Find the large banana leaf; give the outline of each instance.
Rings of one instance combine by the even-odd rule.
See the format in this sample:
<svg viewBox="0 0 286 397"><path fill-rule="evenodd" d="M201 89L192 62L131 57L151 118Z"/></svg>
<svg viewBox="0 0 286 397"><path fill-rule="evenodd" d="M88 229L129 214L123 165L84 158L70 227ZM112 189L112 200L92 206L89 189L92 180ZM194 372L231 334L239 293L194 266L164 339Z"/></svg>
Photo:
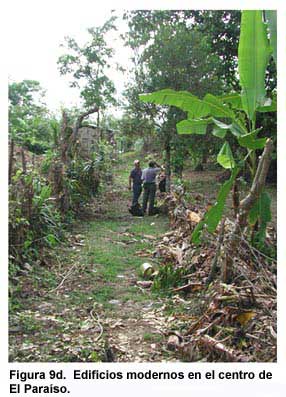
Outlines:
<svg viewBox="0 0 286 397"><path fill-rule="evenodd" d="M222 217L227 197L231 189L235 179L239 171L239 167L235 167L232 171L231 178L222 185L218 194L217 200L215 204L205 214L203 219L198 223L192 234L192 241L196 244L200 243L201 239L200 239L204 226L206 226L207 230L212 233L215 231Z"/></svg>
<svg viewBox="0 0 286 397"><path fill-rule="evenodd" d="M267 192L262 192L261 194L251 209L248 218L250 224L255 226L256 221L259 220L259 227L256 233L255 238L256 242L261 246L263 246L265 241L266 233L267 223L271 221L271 199Z"/></svg>
<svg viewBox="0 0 286 397"><path fill-rule="evenodd" d="M218 97L222 102L231 104L232 108L235 109L243 110L242 106L241 95L238 93L236 93L232 92L234 93L225 94Z"/></svg>
<svg viewBox="0 0 286 397"><path fill-rule="evenodd" d="M223 145L220 151L217 156L217 161L222 167L226 169L230 169L234 168L235 164L235 160L234 160L233 156L229 143L226 141Z"/></svg>
<svg viewBox="0 0 286 397"><path fill-rule="evenodd" d="M200 120L191 119L183 120L176 125L177 129L178 134L197 134L202 135L206 134L208 124L212 123L213 122L212 118L208 118L204 119L198 119Z"/></svg>
<svg viewBox="0 0 286 397"><path fill-rule="evenodd" d="M183 110L188 112L188 117L189 123L179 123L179 133L196 133L189 131L191 126L193 129L195 122L198 126L198 120L208 116L225 118L233 120L233 130L235 130L237 135L242 135L248 133L242 122L237 118L233 110L226 104L224 104L220 98L210 94L206 94L204 98L200 99L188 92L184 91L175 91L171 89L165 89L149 94L141 94L139 97L141 101L163 105L175 106ZM204 133L201 128L199 134ZM206 124L201 122L201 126Z"/></svg>
<svg viewBox="0 0 286 397"><path fill-rule="evenodd" d="M254 120L254 114L257 108L263 104L266 92L265 91L265 78L266 68L271 54L271 50L267 36L267 30L266 25L262 19L262 10L248 10L242 12L240 36L238 54L238 64L239 68L240 84L242 88L242 102L243 108L251 120Z"/></svg>
<svg viewBox="0 0 286 397"><path fill-rule="evenodd" d="M211 94L207 94L202 100L197 97L186 91L177 91L170 89L165 89L149 94L143 94L139 95L140 100L144 102L148 102L157 104L162 105L166 105L175 106L183 110L188 112L188 118L192 118L197 119L211 115L215 117L225 117L233 119L235 116L234 112L217 97Z"/></svg>
<svg viewBox="0 0 286 397"><path fill-rule="evenodd" d="M217 97L224 103L229 103L233 109L242 110L243 110L242 103L241 95L237 93L229 93L231 94L227 94ZM276 112L277 110L277 103L276 98L273 99L269 98L265 98L263 105L259 106L257 109L258 112Z"/></svg>
<svg viewBox="0 0 286 397"><path fill-rule="evenodd" d="M226 124L214 118L212 119L215 125L213 131L212 129L212 133L213 135L222 139L224 138L228 130L229 130L232 128L232 124Z"/></svg>
<svg viewBox="0 0 286 397"><path fill-rule="evenodd" d="M235 119L235 115L233 111L230 107L226 105L217 97L211 94L206 94L204 98L203 97L203 102L209 105L211 110L211 115L215 117L222 117L226 118Z"/></svg>
<svg viewBox="0 0 286 397"><path fill-rule="evenodd" d="M221 121L217 120L213 117L213 121L217 128L213 131L213 134L217 136L222 138L226 135L221 132L217 132L220 130L224 130L226 134L227 130L231 131L234 136L239 137L246 134L247 132L244 125L241 122L238 118L234 119L232 124L226 124Z"/></svg>
<svg viewBox="0 0 286 397"><path fill-rule="evenodd" d="M245 147L252 150L261 149L263 149L266 143L267 138L257 138L257 135L260 131L260 129L258 129L253 131L248 134L242 136L238 138L238 143L239 141L240 146Z"/></svg>
<svg viewBox="0 0 286 397"><path fill-rule="evenodd" d="M149 94L143 94L139 95L140 100L144 102L152 103L160 105L164 105L175 106L189 113L189 118L194 118L199 119L199 118L208 116L210 114L211 110L209 105L205 103L197 97L186 91L177 91L170 89L165 89Z"/></svg>

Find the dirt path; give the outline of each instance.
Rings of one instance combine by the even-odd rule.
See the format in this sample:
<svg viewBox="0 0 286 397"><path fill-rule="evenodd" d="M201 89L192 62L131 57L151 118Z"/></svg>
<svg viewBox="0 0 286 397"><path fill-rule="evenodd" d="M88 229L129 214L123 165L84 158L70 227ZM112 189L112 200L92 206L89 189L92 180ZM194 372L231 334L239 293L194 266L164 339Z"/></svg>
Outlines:
<svg viewBox="0 0 286 397"><path fill-rule="evenodd" d="M10 321L10 361L52 361L57 362L68 361L108 361L127 362L174 361L178 360L166 348L166 336L165 332L172 317L166 316L167 300L137 285L140 265L144 262L151 260L155 242L168 228L168 219L162 216L135 218L128 214L127 207L130 192L125 188L126 175L119 170L115 178L116 183L106 191L101 201L97 200L91 207L93 216L76 224L69 238L69 244L57 252L57 262L48 268L38 267L29 270L19 279L17 300Z"/></svg>

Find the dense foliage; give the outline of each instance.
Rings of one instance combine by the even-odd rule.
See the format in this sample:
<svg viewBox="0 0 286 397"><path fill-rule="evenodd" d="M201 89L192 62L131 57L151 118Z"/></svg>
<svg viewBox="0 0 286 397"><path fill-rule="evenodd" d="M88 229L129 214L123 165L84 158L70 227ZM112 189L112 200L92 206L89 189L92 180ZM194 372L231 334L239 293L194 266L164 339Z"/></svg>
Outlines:
<svg viewBox="0 0 286 397"><path fill-rule="evenodd" d="M126 90L126 95L128 102L126 109L127 114L136 115L137 119L142 120L147 118L152 121L159 135L160 141L165 141L165 152L169 151L166 161L169 157L173 170L181 176L187 152L191 157L195 166L202 164L217 151L217 141L210 135L207 140L198 136L180 137L176 134L176 123L185 118L185 113L175 108L156 108L138 103L138 95L143 92L151 92L159 89L170 88L189 91L200 97L210 91L216 94L221 94L230 86L238 84L235 75L237 60L237 50L239 27L238 20L240 12L179 11L132 11L125 14L125 18L128 22L129 30L125 38L126 44L133 49L133 61L134 65L133 80ZM226 32L221 36L221 31Z"/></svg>
<svg viewBox="0 0 286 397"><path fill-rule="evenodd" d="M238 229L243 230L246 225L249 211L256 212L251 224L259 225L259 230L257 234L260 248L263 246L266 229L266 222L270 220L270 199L263 190L271 158L272 146L272 141L264 137L258 138L261 128L257 123L256 113L276 112L275 89L272 95L272 99L266 96L265 76L270 57L275 50L276 42L272 39L272 47L267 33L267 25L263 20L261 11L243 11L242 16L240 38L238 52L239 80L242 89L240 93L231 93L217 97L213 93L205 95L202 99L192 93L167 89L150 94L141 95L141 101L165 105L175 106L189 113L187 119L177 123L178 132L182 134L194 134L205 135L209 126L213 129L213 135L225 140L217 156L217 161L223 168L231 170L231 178L221 186L215 205L206 213L204 218L196 227L192 236L193 241L198 243L204 226L210 233L215 231L222 217L227 197L233 185L235 186L234 195L237 189L237 178L241 168L248 164L252 181L252 185L249 195L243 200L237 203L237 219ZM243 149L239 151L240 156L235 160L229 143L226 137L227 130L236 138L238 145ZM264 148L264 152L258 165L256 151ZM264 170L263 159L267 165ZM234 242L232 248L236 248Z"/></svg>
<svg viewBox="0 0 286 397"><path fill-rule="evenodd" d="M37 81L24 81L19 83L12 83L9 88L10 110L9 129L10 137L9 182L9 198L10 202L9 221L9 229L11 274L15 275L19 269L32 263L47 263L52 248L64 239L64 228L70 222L98 192L100 181L110 181L111 174L110 170L113 160L113 146L105 140L99 141L91 156L86 156L73 140L73 126L80 115L79 111L68 115L64 111L62 119L58 119L54 116L50 116L38 98L44 100L44 93Z"/></svg>

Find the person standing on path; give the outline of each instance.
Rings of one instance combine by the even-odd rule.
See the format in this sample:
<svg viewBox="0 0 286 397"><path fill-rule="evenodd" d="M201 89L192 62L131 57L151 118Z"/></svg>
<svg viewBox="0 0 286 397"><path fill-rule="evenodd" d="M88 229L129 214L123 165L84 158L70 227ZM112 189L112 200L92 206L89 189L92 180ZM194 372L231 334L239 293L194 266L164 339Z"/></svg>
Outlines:
<svg viewBox="0 0 286 397"><path fill-rule="evenodd" d="M149 202L148 215L154 215L155 213L154 209L154 205L156 190L156 178L157 174L161 171L161 167L155 162L150 160L149 164L149 168L144 169L142 173L142 178L144 191L143 196L143 212L145 215L146 211L148 202Z"/></svg>
<svg viewBox="0 0 286 397"><path fill-rule="evenodd" d="M134 168L131 172L129 178L129 190L131 190L131 183L132 181L133 192L132 203L132 207L138 206L138 201L142 191L142 171L140 165L140 161L135 159L134 164Z"/></svg>

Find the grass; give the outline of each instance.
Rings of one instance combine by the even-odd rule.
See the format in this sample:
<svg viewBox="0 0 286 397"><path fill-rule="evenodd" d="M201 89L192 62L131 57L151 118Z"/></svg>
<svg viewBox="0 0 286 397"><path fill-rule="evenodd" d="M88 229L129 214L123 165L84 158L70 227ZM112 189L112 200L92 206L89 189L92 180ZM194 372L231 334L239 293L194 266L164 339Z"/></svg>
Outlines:
<svg viewBox="0 0 286 397"><path fill-rule="evenodd" d="M164 336L160 334L148 333L144 333L143 338L144 341L146 342L157 343L163 341L164 337Z"/></svg>
<svg viewBox="0 0 286 397"><path fill-rule="evenodd" d="M59 263L55 263L52 268L39 267L29 274L30 286L28 285L25 299L20 298L15 311L22 313L21 322L22 332L14 338L12 334L10 344L15 345L11 354L12 360L25 361L100 361L100 354L94 346L92 333L81 335L80 328L83 321L90 317L90 312L94 308L104 313L104 317L115 318L118 312L122 310L114 301L119 301L124 308L120 316L128 322L130 318L140 318L140 308L152 300L155 308L158 294L139 290L135 283L140 276L140 267L142 263L151 260L138 256L137 251L153 252L155 240L168 230L168 218L162 216L138 218L130 216L126 209L126 202L131 196L131 192L127 189L129 173L133 166L133 161L137 157L135 153L128 153L123 155L115 171L115 177L111 192L112 196L106 199L104 216L75 224L73 232L83 236L84 246L74 246L68 245L58 252ZM62 278L74 264L78 265L75 274L65 281L63 288L56 293L46 294L50 290L58 286ZM146 333L143 340L158 341L160 336ZM51 303L52 307L46 313L39 309L43 302ZM43 292L43 297L36 295L39 291ZM130 284L130 280L134 280L134 285ZM22 345L29 348L22 350ZM104 194L108 195L108 189Z"/></svg>
<svg viewBox="0 0 286 397"><path fill-rule="evenodd" d="M95 265L97 279L101 277L107 281L112 282L116 281L118 274L129 272L138 272L139 268L142 263L142 258L137 256L137 252L143 250L152 250L154 241L151 236L157 237L166 231L168 227L168 220L164 217L146 217L142 218L133 218L128 222L123 223L115 220L89 222L87 244L81 254L83 263L86 257L88 262Z"/></svg>

